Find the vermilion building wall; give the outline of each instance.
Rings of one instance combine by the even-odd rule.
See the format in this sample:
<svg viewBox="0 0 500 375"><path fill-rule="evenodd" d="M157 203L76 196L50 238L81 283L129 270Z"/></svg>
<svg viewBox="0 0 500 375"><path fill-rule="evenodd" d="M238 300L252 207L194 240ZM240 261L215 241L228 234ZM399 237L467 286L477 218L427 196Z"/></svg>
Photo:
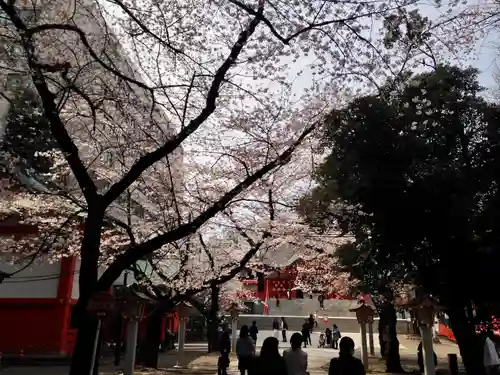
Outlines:
<svg viewBox="0 0 500 375"><path fill-rule="evenodd" d="M29 279L29 272L22 273L26 279L21 277L12 279L12 283L0 284L0 352L4 355L38 354L64 356L70 353L74 344L74 332L69 327L72 305L77 301L71 300L71 289L75 272L75 257L63 259L60 263L59 277L53 276L54 281L37 289L33 287L33 294L39 292L43 295L39 297L35 295L27 297L25 291L21 297L10 296L14 292L11 287L25 283L29 285L29 281L35 282L37 276L30 276L34 279ZM44 284L45 279L40 274L38 284ZM51 298L52 291L47 289L55 288L55 296Z"/></svg>

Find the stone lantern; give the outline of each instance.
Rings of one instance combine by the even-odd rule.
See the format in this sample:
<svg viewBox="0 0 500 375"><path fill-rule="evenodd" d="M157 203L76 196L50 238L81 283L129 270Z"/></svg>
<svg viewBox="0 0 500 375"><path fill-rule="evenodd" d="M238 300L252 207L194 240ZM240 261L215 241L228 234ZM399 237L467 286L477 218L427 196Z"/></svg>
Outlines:
<svg viewBox="0 0 500 375"><path fill-rule="evenodd" d="M133 375L135 367L136 350L138 334L139 322L143 316L146 300L140 297L130 290L125 290L123 295L117 301L122 317L127 321L126 354L125 352L123 375Z"/></svg>
<svg viewBox="0 0 500 375"><path fill-rule="evenodd" d="M373 330L372 325L374 320L375 312L370 306L368 306L364 300L361 300L358 306L349 310L351 312L355 312L357 320L360 325L361 339L361 344L362 358L363 364L366 371L368 368L368 355L366 335L366 325L368 324L371 328L370 330L372 334L370 339L372 348L373 344Z"/></svg>
<svg viewBox="0 0 500 375"><path fill-rule="evenodd" d="M177 311L179 318L178 345L178 355L176 364L173 368L178 368L180 369L185 367L184 360L184 351L186 330L186 326L187 320L193 313L194 309L192 305L188 303L183 301L184 302L179 302L176 306L175 310Z"/></svg>
<svg viewBox="0 0 500 375"><path fill-rule="evenodd" d="M238 321L240 310L237 304L238 303L232 303L231 306L228 311L229 311L231 318L231 336L232 352L235 353L236 351L237 331L238 325Z"/></svg>
<svg viewBox="0 0 500 375"><path fill-rule="evenodd" d="M412 310L420 329L421 335L423 353L424 367L424 375L435 375L435 369L433 345L433 329L435 313L443 309L433 297L429 295L425 295L420 297L415 298L408 302L402 305L402 307Z"/></svg>

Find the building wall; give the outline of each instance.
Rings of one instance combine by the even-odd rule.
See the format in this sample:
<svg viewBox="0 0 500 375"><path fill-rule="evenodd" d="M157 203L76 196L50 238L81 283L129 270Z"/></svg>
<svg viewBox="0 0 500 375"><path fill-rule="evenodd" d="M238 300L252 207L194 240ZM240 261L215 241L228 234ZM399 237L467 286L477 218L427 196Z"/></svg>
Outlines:
<svg viewBox="0 0 500 375"><path fill-rule="evenodd" d="M61 116L68 130L79 141L81 159L95 170L103 169L113 170L116 164L116 173L122 172L121 165L113 154L123 152L124 139L132 145L127 150L146 150L142 142L144 132L159 142L169 138L173 131L164 112L156 107L151 117L149 94L136 86L127 84L105 70L92 60L76 34L69 32L49 32L37 39L40 62L51 63L64 61L70 63L69 77L79 77L73 82L88 96L98 100L111 97L125 105L125 111L115 108L112 101L103 104L112 119L102 116L98 118L101 126L93 136L97 138L100 131L106 133L101 139L106 139L110 128L117 129L123 127L129 130L127 137L120 135L107 144L102 155L94 155L85 148L85 138L93 124L87 103L75 91L67 97ZM22 350L26 353L44 353L63 354L71 352L75 331L68 328L72 305L78 297L79 264L75 258L67 258L62 263L46 264L40 259L31 271L21 273L0 285L0 352L17 354ZM90 45L107 61L104 51L121 72L140 81L138 71L127 57L126 52L112 35L100 14L98 3L93 0L18 0L15 5L27 9L37 7L29 26L45 23L75 24L85 32ZM0 91L9 95L11 87L33 89L31 79L25 70L25 61L19 48L1 37L9 34L8 26L0 25L0 60L2 64L0 71ZM178 149L171 160L175 175L182 174L182 149ZM8 110L8 103L0 97L0 131ZM97 180L100 188L106 189L108 174L91 176ZM130 166L137 156L135 152L123 156L126 165ZM147 208L149 202L133 196L139 204ZM76 183L70 179L60 182L70 188ZM0 264L0 271L11 272L9 268ZM61 277L43 277L61 272ZM175 177L174 182L180 184L181 176ZM26 281L26 273L35 278ZM59 75L53 75L53 80L62 79ZM76 111L86 116L74 116ZM26 282L15 283L23 277ZM123 275L115 283L123 282ZM9 72L6 65L14 69Z"/></svg>
<svg viewBox="0 0 500 375"><path fill-rule="evenodd" d="M69 327L71 310L73 302L71 298L71 287L74 275L75 258L67 258L55 264L39 263L35 264L24 272L20 272L18 277L13 277L4 281L0 286L0 352L6 355L20 356L22 352L26 356L38 354L64 356L71 351L73 338ZM27 280L20 277L29 277L36 278L49 277L49 272L52 280L32 282L24 284L24 282L14 283L16 281ZM0 265L2 271L9 271L8 266L3 261ZM23 285L31 285L31 291L26 287L19 287Z"/></svg>
<svg viewBox="0 0 500 375"><path fill-rule="evenodd" d="M61 269L61 262L50 264L40 259L26 269L1 283L0 286L0 298L56 298L57 296L59 281L59 276ZM22 268L25 263L13 265L4 260L0 262L0 270L4 272L11 273Z"/></svg>
<svg viewBox="0 0 500 375"><path fill-rule="evenodd" d="M75 258L75 269L74 276L72 282L71 298L75 300L79 298L79 280L80 260ZM124 285L123 281L124 279L124 273L116 280L115 279L114 285ZM133 275L129 272L127 276L127 284L129 285L135 282ZM98 278L104 273L105 269L104 267L100 267L98 271Z"/></svg>

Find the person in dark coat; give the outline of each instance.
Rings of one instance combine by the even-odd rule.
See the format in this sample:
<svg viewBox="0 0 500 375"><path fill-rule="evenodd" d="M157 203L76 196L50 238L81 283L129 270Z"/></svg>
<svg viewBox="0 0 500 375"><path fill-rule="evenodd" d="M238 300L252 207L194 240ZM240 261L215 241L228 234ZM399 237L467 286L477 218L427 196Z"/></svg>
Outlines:
<svg viewBox="0 0 500 375"><path fill-rule="evenodd" d="M332 335L332 348L334 349L338 349L338 342L341 338L341 333L339 327L335 324L333 324Z"/></svg>
<svg viewBox="0 0 500 375"><path fill-rule="evenodd" d="M288 325L284 317L281 317L280 326L281 331L282 335L282 338L283 342L287 342L287 336L286 334L288 329Z"/></svg>
<svg viewBox="0 0 500 375"><path fill-rule="evenodd" d="M315 319L313 315L314 314L310 314L309 319L308 317L308 321L310 328L310 333L312 334L315 323Z"/></svg>
<svg viewBox="0 0 500 375"><path fill-rule="evenodd" d="M226 326L222 333L219 341L219 345L220 355L218 361L218 375L227 375L227 369L230 363L229 357L231 349L231 341L228 328Z"/></svg>
<svg viewBox="0 0 500 375"><path fill-rule="evenodd" d="M346 336L340 340L339 349L339 357L332 359L330 363L328 375L366 375L366 374L362 361L354 357L354 351L355 347L354 342L351 338Z"/></svg>
<svg viewBox="0 0 500 375"><path fill-rule="evenodd" d="M253 341L255 347L256 347L258 334L259 331L255 320L251 322L253 323L252 324L249 329L249 335Z"/></svg>
<svg viewBox="0 0 500 375"><path fill-rule="evenodd" d="M274 337L267 337L264 341L261 349L260 356L255 358L249 372L249 375L288 375L285 361L279 352L279 340Z"/></svg>
<svg viewBox="0 0 500 375"><path fill-rule="evenodd" d="M302 328L301 332L304 340L304 348L306 348L309 341L309 344L311 341L310 324L308 320L306 319L302 327ZM311 344L312 346L312 343Z"/></svg>
<svg viewBox="0 0 500 375"><path fill-rule="evenodd" d="M236 353L238 360L238 367L241 375L245 375L249 371L253 361L255 354L255 347L252 340L249 335L249 329L247 325L243 325L240 330L240 336L237 340L236 345Z"/></svg>
<svg viewBox="0 0 500 375"><path fill-rule="evenodd" d="M326 341L326 345L328 348L332 347L332 331L328 326L325 330Z"/></svg>

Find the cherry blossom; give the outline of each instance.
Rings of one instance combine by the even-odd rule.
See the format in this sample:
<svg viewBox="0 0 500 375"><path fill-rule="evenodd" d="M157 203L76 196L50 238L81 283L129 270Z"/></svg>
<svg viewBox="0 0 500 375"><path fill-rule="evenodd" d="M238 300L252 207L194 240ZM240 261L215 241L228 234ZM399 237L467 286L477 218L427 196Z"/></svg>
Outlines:
<svg viewBox="0 0 500 375"><path fill-rule="evenodd" d="M314 145L310 138L332 108L356 96L374 91L380 83L422 64L422 59L435 59L462 45L471 45L472 39L447 44L458 34L448 32L454 28L466 31L476 21L469 14L456 18L464 10L456 1L440 2L441 11L435 20L424 19L414 8L414 1L359 2L345 3L311 0L278 3L274 1L200 0L160 2L148 0L76 0L70 6L54 0L42 3L34 2L19 10L14 2L0 0L2 25L0 75L9 79L9 91L1 98L11 99L26 89L35 92L57 146L54 152L54 171L48 179L58 187L52 190L62 200L29 196L41 209L32 209L22 202L5 206L5 210L23 211L23 219L48 230L46 221L58 221L50 224L53 230L66 217L82 209L81 231L68 230L69 252L81 256L79 305L76 311L84 310L86 300L97 290L107 290L125 269L148 257L154 262L178 262L176 289L183 293L197 293L212 280L223 282L237 270L231 263L242 264L261 248L278 248L279 234L295 232L280 223L294 223L293 209L298 190L307 189L305 169L297 161ZM202 240L217 250L226 239L221 233L226 227L238 240L229 249L232 257L193 274L195 261L204 251ZM87 373L88 360L76 353L72 374ZM47 206L61 214L61 218L30 215ZM81 330L78 336L93 334L94 325ZM62 246L50 248L56 258L64 251ZM106 271L96 280L99 259Z"/></svg>

